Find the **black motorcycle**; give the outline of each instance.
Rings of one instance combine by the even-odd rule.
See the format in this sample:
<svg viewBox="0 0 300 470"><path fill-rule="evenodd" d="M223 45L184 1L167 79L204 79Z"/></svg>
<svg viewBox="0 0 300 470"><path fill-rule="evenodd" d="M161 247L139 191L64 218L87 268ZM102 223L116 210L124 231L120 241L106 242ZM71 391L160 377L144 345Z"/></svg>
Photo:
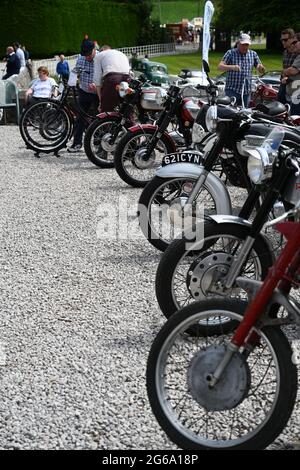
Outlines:
<svg viewBox="0 0 300 470"><path fill-rule="evenodd" d="M249 180L253 185L243 206L238 216L220 215L208 217L203 223L203 236L195 240L195 234L187 234L187 236L172 242L162 257L157 271L156 282L156 293L159 304L166 317L170 316L177 310L195 300L200 300L210 296L242 296L240 289L235 284L236 277L240 275L257 279L263 279L273 262L273 249L268 239L261 231L266 220L276 204L281 201L288 209L300 199L300 170L297 158L300 156L300 132L281 128L281 132L284 137L279 152L275 151L269 146L267 152L264 143L262 147L248 146L248 155L247 167ZM259 206L252 223L248 221L254 210Z"/></svg>
<svg viewBox="0 0 300 470"><path fill-rule="evenodd" d="M231 214L230 196L226 185L227 181L233 186L251 190L252 184L247 174L247 167L248 155L243 149L246 144L258 145L277 123L277 116L285 107L280 103L270 105L267 115L256 110L250 113L228 106L229 98L221 98L214 97L211 106L204 105L198 114L194 126L199 126L200 130L197 143L199 150L189 150L185 152L174 152L170 155L166 155L162 160L162 167L157 170L155 175L142 192L139 202L140 226L145 236L151 244L162 251L166 249L171 241L186 227L188 219L196 221L199 205L205 205L205 215L216 214ZM204 124L209 133L205 134ZM209 86L213 90L213 85ZM164 208L164 213L160 214Z"/></svg>

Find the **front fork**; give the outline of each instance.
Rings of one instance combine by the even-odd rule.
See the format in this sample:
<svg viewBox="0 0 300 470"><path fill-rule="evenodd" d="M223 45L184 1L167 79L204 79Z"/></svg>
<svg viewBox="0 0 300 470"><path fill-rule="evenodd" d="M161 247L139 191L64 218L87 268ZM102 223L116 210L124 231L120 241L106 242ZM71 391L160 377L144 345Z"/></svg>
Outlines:
<svg viewBox="0 0 300 470"><path fill-rule="evenodd" d="M192 205L197 198L200 192L202 187L206 180L209 173L212 169L218 158L223 148L224 143L221 135L215 142L212 148L206 156L204 156L204 160L203 171L193 188L186 203L188 205Z"/></svg>
<svg viewBox="0 0 300 470"><path fill-rule="evenodd" d="M260 232L270 211L278 198L282 187L284 187L288 174L284 175L279 175L277 180L274 184L274 187L269 191L259 210L258 214L255 218L251 227L249 236L247 237L239 254L231 266L226 277L224 285L226 289L232 288L235 281L248 257L257 236ZM259 193L254 189L249 195L249 201L252 197L252 204ZM247 208L250 212L250 207Z"/></svg>
<svg viewBox="0 0 300 470"><path fill-rule="evenodd" d="M169 111L163 118L158 120L157 127L151 139L147 144L146 151L144 155L142 157L144 161L148 161L151 157L151 155L155 148L159 140L162 136L167 128L171 120L172 115L174 114L173 111Z"/></svg>
<svg viewBox="0 0 300 470"><path fill-rule="evenodd" d="M109 141L110 146L111 145L114 145L119 134L121 130L122 129L126 129L126 126L125 126L127 119L124 117L123 116L119 123L118 122L113 132Z"/></svg>

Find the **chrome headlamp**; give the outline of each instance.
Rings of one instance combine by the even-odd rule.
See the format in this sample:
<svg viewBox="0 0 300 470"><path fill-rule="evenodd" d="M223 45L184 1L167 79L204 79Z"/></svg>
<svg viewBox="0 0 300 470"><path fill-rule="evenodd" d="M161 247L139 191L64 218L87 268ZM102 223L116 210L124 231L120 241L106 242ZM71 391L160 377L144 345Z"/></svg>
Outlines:
<svg viewBox="0 0 300 470"><path fill-rule="evenodd" d="M217 127L217 106L215 105L211 105L207 111L205 120L206 122L206 126L209 132L215 132Z"/></svg>
<svg viewBox="0 0 300 470"><path fill-rule="evenodd" d="M160 106L162 106L163 102L164 102L167 95L167 91L163 88L158 88L156 91L155 95L155 99L156 103Z"/></svg>
<svg viewBox="0 0 300 470"><path fill-rule="evenodd" d="M123 98L125 97L129 89L129 84L127 82L123 81L118 84L117 87L119 94L120 97Z"/></svg>
<svg viewBox="0 0 300 470"><path fill-rule="evenodd" d="M275 127L271 132L265 139L263 143L260 147L244 148L249 155L247 165L249 178L256 184L258 184L272 176L273 168L273 164L278 154L278 150L285 134L284 129Z"/></svg>
<svg viewBox="0 0 300 470"><path fill-rule="evenodd" d="M249 178L253 181L254 184L258 184L272 176L272 171L274 159L273 155L268 153L266 149L262 147L257 147L259 148L247 149L249 156L247 164Z"/></svg>

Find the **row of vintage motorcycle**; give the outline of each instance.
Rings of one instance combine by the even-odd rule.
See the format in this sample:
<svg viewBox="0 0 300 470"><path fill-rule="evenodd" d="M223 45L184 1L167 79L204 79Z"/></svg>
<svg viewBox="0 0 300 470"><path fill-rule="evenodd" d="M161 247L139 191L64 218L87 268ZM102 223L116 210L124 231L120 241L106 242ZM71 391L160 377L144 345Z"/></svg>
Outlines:
<svg viewBox="0 0 300 470"><path fill-rule="evenodd" d="M122 83L119 90L124 99L118 112L100 116L90 124L85 137L85 150L91 161L102 167L115 165L117 172L129 185L144 187L139 200L139 218L142 231L153 246L164 252L159 264L156 277L156 294L161 310L168 320L155 339L150 352L147 369L147 388L151 407L160 425L174 443L184 449L262 449L271 444L285 427L292 413L297 393L297 351L293 351L284 329L289 323L300 325L300 303L290 296L290 291L300 285L300 116L290 116L288 107L277 102L262 102L252 109L237 108L228 97L218 97L218 86L209 79L209 66L203 63L208 77L207 100L196 101L186 96L192 90L185 86L171 86L167 93L162 90L143 89L140 82ZM229 185L246 190L248 194L237 215L233 215ZM63 129L63 121L53 124L56 110L49 107L39 119L52 124L46 128L50 137ZM154 101L162 110L157 117L152 105L150 116L146 112L146 106L137 107L139 123L132 125L133 112L138 102L146 101ZM263 84L258 84L257 93L261 93ZM151 117L156 121L142 124ZM277 217L278 208L285 212ZM197 90L203 92L204 88L198 85ZM276 226L282 236L272 229Z"/></svg>

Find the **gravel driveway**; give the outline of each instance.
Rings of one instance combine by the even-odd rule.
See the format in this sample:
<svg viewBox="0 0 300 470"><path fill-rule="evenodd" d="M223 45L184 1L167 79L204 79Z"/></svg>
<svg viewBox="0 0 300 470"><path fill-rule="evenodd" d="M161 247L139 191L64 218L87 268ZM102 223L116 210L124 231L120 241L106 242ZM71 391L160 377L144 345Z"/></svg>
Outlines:
<svg viewBox="0 0 300 470"><path fill-rule="evenodd" d="M61 158L46 155L37 160L32 152L25 149L16 126L0 126L1 153L0 158L1 183L0 212L1 233L0 248L1 276L0 359L0 449L177 449L163 434L153 417L148 404L145 386L145 368L149 349L154 337L164 322L155 300L154 283L156 268L160 255L142 237L134 241L103 239L96 237L104 202L137 201L140 192L125 185L112 170L99 170L87 160L84 153L73 155L61 151ZM274 447L283 448L299 436L300 407L298 403L289 426Z"/></svg>

